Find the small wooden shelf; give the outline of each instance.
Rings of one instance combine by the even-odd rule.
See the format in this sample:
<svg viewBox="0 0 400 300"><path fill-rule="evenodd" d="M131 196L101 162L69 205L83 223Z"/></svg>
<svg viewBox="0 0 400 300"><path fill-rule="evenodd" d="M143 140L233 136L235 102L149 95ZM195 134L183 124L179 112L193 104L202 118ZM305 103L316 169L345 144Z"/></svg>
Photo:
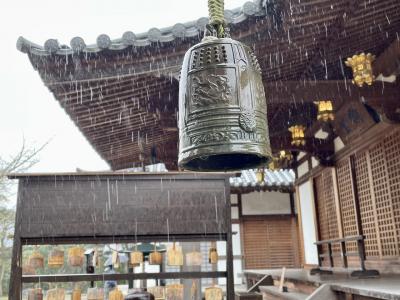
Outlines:
<svg viewBox="0 0 400 300"><path fill-rule="evenodd" d="M227 272L164 272L160 273L132 273L110 274L67 274L45 275L26 275L22 276L22 282L25 283L52 282L69 282L92 281L119 280L135 280L158 279L189 279L196 278L194 279L203 278L221 278L227 276Z"/></svg>

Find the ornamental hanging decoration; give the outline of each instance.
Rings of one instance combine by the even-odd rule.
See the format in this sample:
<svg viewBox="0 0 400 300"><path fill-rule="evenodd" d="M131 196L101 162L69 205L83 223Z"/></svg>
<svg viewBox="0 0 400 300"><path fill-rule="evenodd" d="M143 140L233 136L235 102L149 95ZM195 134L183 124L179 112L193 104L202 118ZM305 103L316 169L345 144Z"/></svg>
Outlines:
<svg viewBox="0 0 400 300"><path fill-rule="evenodd" d="M179 131L180 135L178 164L181 168L190 170L203 171L237 170L249 168L257 168L268 163L271 157L266 108L266 101L259 63L250 48L240 42L231 39L224 18L224 0L208 0L210 22L207 26L203 40L198 44L189 49L185 55L180 77L179 108Z"/></svg>
<svg viewBox="0 0 400 300"><path fill-rule="evenodd" d="M256 173L256 177L257 183L261 183L264 182L265 178L265 167L263 167L258 169L257 169Z"/></svg>
<svg viewBox="0 0 400 300"><path fill-rule="evenodd" d="M284 160L289 161L291 161L293 158L293 156L291 152L290 151L282 150L279 153L279 160L284 161Z"/></svg>
<svg viewBox="0 0 400 300"><path fill-rule="evenodd" d="M267 168L269 169L267 170L274 171L279 170L280 168L279 158L277 157L272 157L271 161L269 163Z"/></svg>
<svg viewBox="0 0 400 300"><path fill-rule="evenodd" d="M294 125L290 127L289 130L290 131L292 136L291 145L298 146L304 146L306 143L305 137L305 133L304 132L306 128L302 125Z"/></svg>
<svg viewBox="0 0 400 300"><path fill-rule="evenodd" d="M361 88L364 84L371 85L375 78L373 74L372 67L372 63L375 59L375 56L370 53L366 54L362 52L361 54L352 56L345 61L346 66L351 67L353 72L353 78L352 82Z"/></svg>
<svg viewBox="0 0 400 300"><path fill-rule="evenodd" d="M333 121L335 117L334 118L333 106L332 101L328 100L323 100L325 101L320 101L314 102L317 106L318 107L317 120L325 122L332 121Z"/></svg>

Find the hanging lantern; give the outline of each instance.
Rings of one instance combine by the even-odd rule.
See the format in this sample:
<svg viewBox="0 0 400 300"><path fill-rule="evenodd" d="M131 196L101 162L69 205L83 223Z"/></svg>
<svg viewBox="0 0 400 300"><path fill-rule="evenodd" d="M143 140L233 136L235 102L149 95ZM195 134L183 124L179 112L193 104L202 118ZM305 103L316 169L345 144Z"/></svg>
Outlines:
<svg viewBox="0 0 400 300"><path fill-rule="evenodd" d="M178 162L180 167L191 170L234 170L250 168L255 168L268 162L271 156L266 109L266 101L259 63L249 47L228 37L224 19L223 0L209 0L210 23L207 27L206 35L200 43L189 49L185 55L180 78L179 111L179 123L180 137Z"/></svg>
<svg viewBox="0 0 400 300"><path fill-rule="evenodd" d="M304 132L306 128L302 125L294 125L289 128L289 130L292 134L292 138L291 145L300 146L304 146L306 142L305 139L305 134Z"/></svg>
<svg viewBox="0 0 400 300"><path fill-rule="evenodd" d="M370 53L366 54L362 52L361 54L352 56L345 61L346 66L351 67L353 72L353 83L360 87L362 87L364 83L368 85L372 85L372 83L375 78L373 74L372 67L372 63L375 59L375 56Z"/></svg>
<svg viewBox="0 0 400 300"><path fill-rule="evenodd" d="M332 101L328 100L324 101L320 101L314 102L317 106L318 107L317 120L323 121L324 122L333 121L334 119L333 106Z"/></svg>
<svg viewBox="0 0 400 300"><path fill-rule="evenodd" d="M279 158L280 160L284 160L291 161L293 158L293 156L291 152L283 150L282 149L279 153Z"/></svg>

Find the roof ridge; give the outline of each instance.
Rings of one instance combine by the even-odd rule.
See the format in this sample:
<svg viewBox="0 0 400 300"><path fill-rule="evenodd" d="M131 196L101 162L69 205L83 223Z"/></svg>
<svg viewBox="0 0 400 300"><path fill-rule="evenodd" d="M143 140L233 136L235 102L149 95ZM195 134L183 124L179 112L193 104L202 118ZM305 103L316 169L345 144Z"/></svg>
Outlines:
<svg viewBox="0 0 400 300"><path fill-rule="evenodd" d="M159 29L154 27L143 33L136 34L131 31L126 31L120 38L112 39L107 34L100 34L96 40L96 44L87 45L82 37L77 36L71 39L70 46L59 43L57 39L48 39L43 46L32 42L21 36L18 39L16 45L18 50L24 53L28 53L32 54L45 56L54 54L59 55L71 55L75 53L96 53L106 49L113 50L123 50L129 47L143 47L151 45L153 43L160 43L171 42L177 39L182 39L200 36L208 22L208 17L202 17L196 20L183 23L176 23L175 25ZM241 7L230 10L225 10L225 18L228 24L237 24L242 22L249 17L265 16L264 1L260 0L246 1Z"/></svg>

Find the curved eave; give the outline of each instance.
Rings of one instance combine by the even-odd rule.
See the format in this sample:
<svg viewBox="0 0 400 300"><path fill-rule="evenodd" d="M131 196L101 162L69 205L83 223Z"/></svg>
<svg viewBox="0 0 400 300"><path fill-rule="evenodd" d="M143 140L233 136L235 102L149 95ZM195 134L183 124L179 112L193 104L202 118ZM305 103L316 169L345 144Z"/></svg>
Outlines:
<svg viewBox="0 0 400 300"><path fill-rule="evenodd" d="M56 39L48 39L43 46L32 42L20 36L17 42L17 49L22 52L40 56L59 55L64 56L78 53L83 54L97 53L106 50L122 51L129 47L145 47L150 46L155 43L169 43L185 39L199 37L204 31L205 26L208 22L208 18L202 17L195 21L184 23L178 23L173 26L160 29L155 28L151 28L148 32L137 34L129 31L124 33L122 37L112 40L107 35L103 34L98 37L96 44L87 45L82 38L76 37L71 40L70 46L64 45L60 45ZM225 10L225 16L227 23L232 25L239 24L251 17L265 16L265 10L260 1L252 2L248 1L240 8L232 10Z"/></svg>

